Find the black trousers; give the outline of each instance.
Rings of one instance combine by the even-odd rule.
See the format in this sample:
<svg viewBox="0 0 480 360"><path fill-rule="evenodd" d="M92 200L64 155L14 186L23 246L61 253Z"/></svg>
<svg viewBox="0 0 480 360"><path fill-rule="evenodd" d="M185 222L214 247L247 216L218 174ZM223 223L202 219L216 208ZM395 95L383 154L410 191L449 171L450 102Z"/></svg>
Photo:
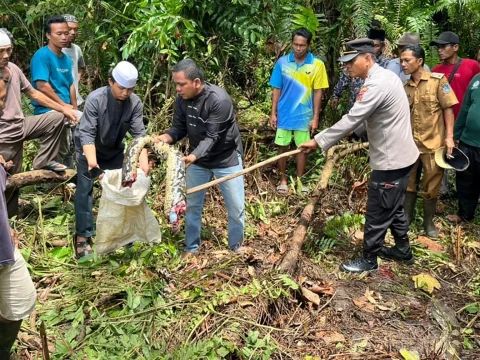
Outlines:
<svg viewBox="0 0 480 360"><path fill-rule="evenodd" d="M460 141L458 148L464 152L469 159L470 163L468 168L464 171L456 172L456 184L459 209L458 216L464 220L469 221L473 220L480 193L480 187L478 183L480 176L480 148L468 145Z"/></svg>
<svg viewBox="0 0 480 360"><path fill-rule="evenodd" d="M409 228L407 219L405 215L403 205L406 191L409 180L409 174L414 164L405 168L394 170L373 170L369 181L368 190L368 195L366 211L366 219L364 235L364 244L363 253L364 257L369 258L376 257L384 243L386 232L390 228L396 243L408 243L408 238L407 234Z"/></svg>

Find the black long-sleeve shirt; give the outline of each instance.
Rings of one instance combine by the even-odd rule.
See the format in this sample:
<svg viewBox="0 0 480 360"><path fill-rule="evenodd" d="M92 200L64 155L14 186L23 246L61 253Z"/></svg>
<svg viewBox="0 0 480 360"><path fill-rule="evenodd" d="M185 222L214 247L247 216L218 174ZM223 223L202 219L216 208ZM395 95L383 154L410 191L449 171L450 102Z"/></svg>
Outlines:
<svg viewBox="0 0 480 360"><path fill-rule="evenodd" d="M237 152L243 154L243 148L237 123L235 117L232 101L225 90L213 84L206 83L203 91L195 98L186 100L177 95L172 126L166 133L176 142L187 136L190 144L189 152L197 157L195 164L208 169L223 168L239 165Z"/></svg>
<svg viewBox="0 0 480 360"><path fill-rule="evenodd" d="M146 132L143 122L143 106L138 96L132 93L125 101L118 101L112 95L110 87L106 86L98 89L89 94L86 100L83 115L75 132L75 143L77 151L83 152L83 145L94 144L96 148L97 157L107 160L116 156L124 150L124 145L123 141L127 131L135 138L145 136Z"/></svg>

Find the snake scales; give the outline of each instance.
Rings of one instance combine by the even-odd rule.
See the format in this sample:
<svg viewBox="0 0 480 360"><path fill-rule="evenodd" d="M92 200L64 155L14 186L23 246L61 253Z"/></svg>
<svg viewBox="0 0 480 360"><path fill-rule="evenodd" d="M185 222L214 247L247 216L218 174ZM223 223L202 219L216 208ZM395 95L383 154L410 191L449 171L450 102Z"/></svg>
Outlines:
<svg viewBox="0 0 480 360"><path fill-rule="evenodd" d="M161 142L155 143L154 139L149 136L134 138L127 148L122 167L122 186L127 187L131 187L136 180L139 157L143 149L147 147L160 159L167 162L166 179L166 188L164 202L164 211L166 216L169 217L174 229L178 226L178 216L185 211L185 201L186 191L185 164L181 159L182 155L180 151L169 145Z"/></svg>

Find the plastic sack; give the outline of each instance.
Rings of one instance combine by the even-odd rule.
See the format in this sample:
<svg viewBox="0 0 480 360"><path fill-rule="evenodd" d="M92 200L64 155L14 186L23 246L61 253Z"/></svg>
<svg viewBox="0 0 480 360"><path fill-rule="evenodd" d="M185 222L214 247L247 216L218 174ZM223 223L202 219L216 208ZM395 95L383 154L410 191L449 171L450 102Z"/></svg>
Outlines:
<svg viewBox="0 0 480 360"><path fill-rule="evenodd" d="M125 245L136 241L155 242L161 242L161 236L159 224L145 201L145 196L150 186L150 180L141 169L138 169L138 174L137 181L130 187L121 187L122 176L121 178L122 169L116 170L106 170L104 176L100 182L103 189L97 218L95 248L98 253L104 253L111 252Z"/></svg>

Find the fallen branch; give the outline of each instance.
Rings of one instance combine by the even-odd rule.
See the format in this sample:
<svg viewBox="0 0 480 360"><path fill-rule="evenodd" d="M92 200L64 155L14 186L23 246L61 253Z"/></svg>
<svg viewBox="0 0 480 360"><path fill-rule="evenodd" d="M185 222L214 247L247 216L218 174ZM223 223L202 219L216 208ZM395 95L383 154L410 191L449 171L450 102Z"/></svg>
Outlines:
<svg viewBox="0 0 480 360"><path fill-rule="evenodd" d="M256 164L250 167L244 169L236 173L231 174L225 177L220 178L204 184L191 188L187 190L187 195L197 192L232 179L250 172L274 162L282 158L287 157L298 154L302 151L297 149L287 152L286 152Z"/></svg>
<svg viewBox="0 0 480 360"><path fill-rule="evenodd" d="M15 188L21 188L26 186L38 184L43 183L60 182L64 182L70 180L76 173L76 171L68 169L64 172L58 173L53 171L47 170L34 170L15 174L8 178L6 184L6 189Z"/></svg>
<svg viewBox="0 0 480 360"><path fill-rule="evenodd" d="M456 248L456 262L457 266L460 266L461 264L462 250L462 228L460 224L458 227Z"/></svg>
<svg viewBox="0 0 480 360"><path fill-rule="evenodd" d="M303 210L297 226L294 231L292 239L287 241L290 246L282 258L278 268L287 272L293 273L296 268L299 254L303 244L307 230L314 212L315 207L320 197L328 186L329 179L332 173L334 166L339 159L344 157L349 154L369 147L369 143L361 143L345 148L345 145L334 146L327 151L327 161L324 166L320 180L314 190L312 196ZM344 150L334 155L332 154L339 149L344 149Z"/></svg>

